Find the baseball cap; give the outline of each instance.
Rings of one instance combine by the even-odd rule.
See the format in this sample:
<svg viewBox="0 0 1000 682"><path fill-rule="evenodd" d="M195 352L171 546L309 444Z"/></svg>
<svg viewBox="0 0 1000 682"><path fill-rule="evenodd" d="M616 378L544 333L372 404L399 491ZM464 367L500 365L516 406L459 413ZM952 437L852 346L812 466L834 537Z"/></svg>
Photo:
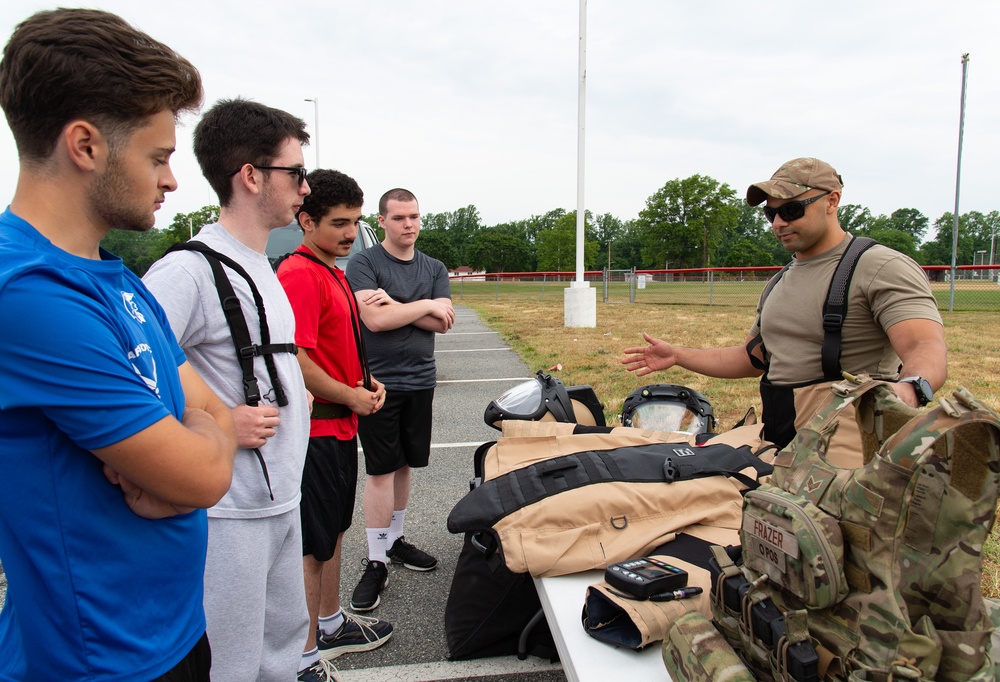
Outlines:
<svg viewBox="0 0 1000 682"><path fill-rule="evenodd" d="M757 206L769 197L781 199L789 199L804 193L810 189L820 189L830 191L841 191L843 187L842 178L832 166L820 159L810 158L798 158L784 163L772 176L770 180L753 184L747 189L746 200L749 206Z"/></svg>

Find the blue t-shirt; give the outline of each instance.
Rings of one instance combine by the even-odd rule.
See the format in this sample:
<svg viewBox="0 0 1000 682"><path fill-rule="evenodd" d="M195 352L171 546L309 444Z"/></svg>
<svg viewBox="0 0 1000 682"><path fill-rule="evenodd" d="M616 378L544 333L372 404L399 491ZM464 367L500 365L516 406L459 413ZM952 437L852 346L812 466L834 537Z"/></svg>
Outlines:
<svg viewBox="0 0 1000 682"><path fill-rule="evenodd" d="M59 249L9 209L0 216L0 494L0 559L8 581L6 602L0 614L0 680L150 680L172 669L191 649L205 631L202 584L207 542L207 522L204 510L162 520L145 520L133 514L125 504L120 488L109 483L91 450L112 445L171 415L181 419L185 406L177 366L185 361L159 305L121 260L104 251L100 261L77 257Z"/></svg>

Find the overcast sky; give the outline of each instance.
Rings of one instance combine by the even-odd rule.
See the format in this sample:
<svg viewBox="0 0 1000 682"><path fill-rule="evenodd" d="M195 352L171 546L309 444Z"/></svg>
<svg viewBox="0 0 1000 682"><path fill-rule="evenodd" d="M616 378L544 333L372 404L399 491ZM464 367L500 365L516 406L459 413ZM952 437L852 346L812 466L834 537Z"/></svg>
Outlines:
<svg viewBox="0 0 1000 682"><path fill-rule="evenodd" d="M913 206L933 220L954 207L963 52L970 53L960 211L1000 209L1000 1L872 0L837 3L643 0L590 0L587 20L586 208L627 220L636 217L649 196L671 179L702 173L730 185L742 196L750 183L767 179L782 162L798 156L817 156L833 164L845 180L844 203L860 203L878 214ZM572 0L271 1L181 0L166 3L98 0L87 5L116 12L190 59L203 73L207 104L242 95L302 117L315 135L314 105L304 99L319 98L319 164L356 177L366 194L365 212L375 211L381 192L399 185L415 191L424 212L441 212L475 204L486 226L559 209L577 208L577 124L579 2ZM174 216L217 201L194 162L189 135L196 117L183 119L173 166L180 184L158 214L157 227L166 227ZM6 125L0 132L0 193L7 204L16 183L16 151ZM0 28L4 43L18 21L52 4L22 0L1 5ZM304 151L307 167L315 166L315 144Z"/></svg>

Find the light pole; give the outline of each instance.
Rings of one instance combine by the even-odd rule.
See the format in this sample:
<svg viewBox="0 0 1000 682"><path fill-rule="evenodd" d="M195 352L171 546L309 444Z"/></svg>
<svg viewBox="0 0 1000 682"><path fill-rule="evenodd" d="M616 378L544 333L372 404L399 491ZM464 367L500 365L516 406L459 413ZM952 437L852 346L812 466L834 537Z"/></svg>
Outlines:
<svg viewBox="0 0 1000 682"><path fill-rule="evenodd" d="M315 152L315 169L320 169L319 123L319 101L318 97L304 99L303 101L312 102L314 106L314 123L313 140Z"/></svg>

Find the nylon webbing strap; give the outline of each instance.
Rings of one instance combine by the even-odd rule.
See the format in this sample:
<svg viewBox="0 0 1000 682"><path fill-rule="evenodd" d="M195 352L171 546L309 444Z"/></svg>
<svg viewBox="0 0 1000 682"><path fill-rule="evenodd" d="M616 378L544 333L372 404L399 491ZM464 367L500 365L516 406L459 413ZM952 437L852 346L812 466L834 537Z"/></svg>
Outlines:
<svg viewBox="0 0 1000 682"><path fill-rule="evenodd" d="M347 290L336 275L332 267L314 255L303 251L297 250L288 255L298 255L316 263L326 268L334 282L338 285L345 296L350 313L352 328L355 340L357 352L363 375L363 387L370 391L372 390L371 377L363 335L360 330L360 316L354 296Z"/></svg>
<svg viewBox="0 0 1000 682"><path fill-rule="evenodd" d="M238 362L241 369L245 405L257 406L261 399L259 384L254 373L254 357L263 356L278 406L286 406L288 401L274 363L273 354L280 352L298 353L295 344L272 344L262 296L247 271L234 260L216 251L202 242L192 240L187 242L176 244L169 248L166 253L185 250L199 252L204 256L212 271L218 296L231 333ZM223 268L223 263L247 282L257 309L260 328L261 344L254 344L238 296ZM274 499L266 462L259 448L252 449L261 467L270 498Z"/></svg>
<svg viewBox="0 0 1000 682"><path fill-rule="evenodd" d="M767 371L769 364L769 357L760 332L746 344L746 351L751 364L754 368L762 371ZM786 271L791 267L791 263L788 263L774 276L768 281L763 290L760 300L760 309L763 310L764 303L771 292ZM755 356L754 352L759 345L760 347L760 360ZM760 329L761 321L761 315L758 313L757 324L758 329Z"/></svg>
<svg viewBox="0 0 1000 682"><path fill-rule="evenodd" d="M841 351L842 329L847 310L847 297L848 289L858 261L862 254L878 242L868 237L855 237L848 246L840 260L831 281L823 311L824 340L822 350L822 366L825 378L829 380L841 380L840 355Z"/></svg>

